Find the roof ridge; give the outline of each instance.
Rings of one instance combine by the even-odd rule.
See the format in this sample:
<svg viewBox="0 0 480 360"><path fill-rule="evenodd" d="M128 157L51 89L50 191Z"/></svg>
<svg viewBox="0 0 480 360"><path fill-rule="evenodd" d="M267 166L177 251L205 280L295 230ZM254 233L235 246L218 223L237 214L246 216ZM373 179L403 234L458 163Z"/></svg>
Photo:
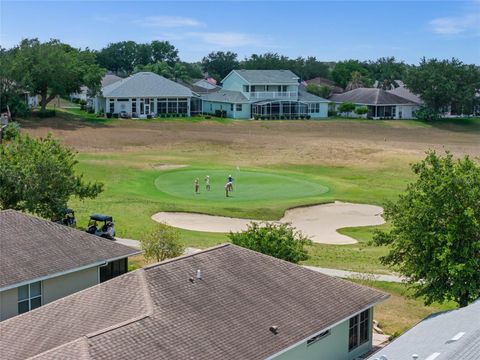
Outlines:
<svg viewBox="0 0 480 360"><path fill-rule="evenodd" d="M192 254L183 255L170 259L165 260L157 263L146 266L142 269L147 270L154 268L167 264L178 261L184 260L184 259L192 257L223 248L224 247L231 246L234 244L228 243L223 243L197 252Z"/></svg>
<svg viewBox="0 0 480 360"><path fill-rule="evenodd" d="M87 355L90 360L91 358L88 345L88 340L83 336L68 342L62 344L35 355L27 358L28 360L33 359L31 360L38 358L62 348L67 346L68 345L73 344L77 342L81 343L81 347L83 355Z"/></svg>

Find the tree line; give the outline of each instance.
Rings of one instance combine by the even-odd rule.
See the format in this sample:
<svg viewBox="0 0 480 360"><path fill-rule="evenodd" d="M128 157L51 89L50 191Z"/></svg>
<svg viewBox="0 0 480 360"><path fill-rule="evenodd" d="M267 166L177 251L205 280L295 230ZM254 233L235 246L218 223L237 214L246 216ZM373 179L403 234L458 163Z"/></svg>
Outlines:
<svg viewBox="0 0 480 360"><path fill-rule="evenodd" d="M99 91L101 79L107 71L123 77L141 71L150 71L176 81L187 81L207 75L220 81L233 69L248 69L271 70L280 69L291 70L303 80L319 77L331 80L340 87L348 91L357 88L374 86L387 90L398 86L398 80L404 82L410 90L419 95L425 103L425 107L419 114L428 119L435 119L448 105L460 113L471 113L472 109L478 105L480 86L480 71L478 66L464 64L456 59L446 60L422 59L418 65L410 65L391 57L383 57L373 61L346 60L334 63L321 61L314 57L300 57L293 59L277 53L254 54L241 60L236 52L226 51L209 52L200 62L191 63L180 61L178 49L168 41L153 41L149 43L137 43L133 41L123 41L109 44L100 50L78 49L57 40L42 42L37 39L24 39L18 45L8 50L0 48L0 105L3 112L7 104L14 112L21 113L27 110L21 95L27 91L32 95L41 95L41 111L44 112L48 103L57 96L65 96L79 91L81 86L87 86L92 96ZM311 84L306 90L327 99L332 91L332 86L326 85L320 87Z"/></svg>

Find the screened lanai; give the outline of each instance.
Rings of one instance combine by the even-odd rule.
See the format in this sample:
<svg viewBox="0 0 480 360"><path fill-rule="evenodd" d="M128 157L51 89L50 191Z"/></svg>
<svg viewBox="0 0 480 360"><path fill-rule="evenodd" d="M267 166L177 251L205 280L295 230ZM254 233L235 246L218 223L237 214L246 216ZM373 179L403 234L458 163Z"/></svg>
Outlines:
<svg viewBox="0 0 480 360"><path fill-rule="evenodd" d="M265 101L259 102L252 104L252 116L260 116L264 115L268 116L279 115L308 115L308 104L296 101L283 101L279 100L277 101Z"/></svg>

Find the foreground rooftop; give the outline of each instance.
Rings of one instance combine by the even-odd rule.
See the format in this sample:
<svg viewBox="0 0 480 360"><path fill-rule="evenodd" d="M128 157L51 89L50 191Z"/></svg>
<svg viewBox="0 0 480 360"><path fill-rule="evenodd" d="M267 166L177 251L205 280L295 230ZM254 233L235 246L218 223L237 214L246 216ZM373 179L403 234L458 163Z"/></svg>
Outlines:
<svg viewBox="0 0 480 360"><path fill-rule="evenodd" d="M264 359L315 334L351 317L385 299L387 295L376 290L315 272L296 265L229 244L225 244L199 253L170 260L120 276L111 280L0 323L0 354L3 358L18 359L33 357L37 359L211 359ZM276 335L270 329L273 325L279 327Z"/></svg>

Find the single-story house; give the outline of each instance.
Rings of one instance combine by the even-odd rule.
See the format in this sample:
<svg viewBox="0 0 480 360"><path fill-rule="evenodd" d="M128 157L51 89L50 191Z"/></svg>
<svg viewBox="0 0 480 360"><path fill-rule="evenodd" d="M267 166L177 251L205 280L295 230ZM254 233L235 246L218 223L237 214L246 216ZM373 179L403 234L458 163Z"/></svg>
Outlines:
<svg viewBox="0 0 480 360"><path fill-rule="evenodd" d="M81 86L80 91L81 92L71 94L70 97L72 99L77 99L87 101L91 100L90 96L88 92L89 90L87 86ZM122 79L122 78L112 73L108 73L102 78L101 82L101 86L102 88L109 85Z"/></svg>
<svg viewBox="0 0 480 360"><path fill-rule="evenodd" d="M140 72L115 82L102 88L100 94L94 99L93 104L95 112L102 113L118 114L124 112L131 117L142 117L172 114L178 114L184 116L190 116L191 100L194 95L189 88L178 83L151 72Z"/></svg>
<svg viewBox="0 0 480 360"><path fill-rule="evenodd" d="M329 79L328 79L321 77L316 77L305 81L306 84L313 84L319 86L328 86L332 89L332 93L337 94L335 93L340 93L344 92L344 89L335 84L335 82Z"/></svg>
<svg viewBox="0 0 480 360"><path fill-rule="evenodd" d="M214 114L219 111L223 112L228 117L242 119L261 118L259 119L324 118L328 117L328 100L308 93L300 88L299 77L289 70L232 70L222 81L222 89L213 93L201 94L202 106L203 113L210 113Z"/></svg>
<svg viewBox="0 0 480 360"><path fill-rule="evenodd" d="M87 288L127 272L128 268L128 257L139 253L139 251L87 233L82 231L41 219L12 210L0 210L0 320L4 320L16 315L32 310L63 297Z"/></svg>
<svg viewBox="0 0 480 360"><path fill-rule="evenodd" d="M420 108L420 104L387 91L377 88L358 88L339 94L333 94L329 99L337 110L340 103L349 102L359 106L364 106L368 107L368 113L362 116L375 119L408 119L414 117L414 112ZM349 116L357 116L353 111Z"/></svg>
<svg viewBox="0 0 480 360"><path fill-rule="evenodd" d="M328 276L297 265L230 244L224 244L207 250L173 259L133 271L101 284L0 323L0 355L9 360L30 358L41 359L163 359L254 360L258 359L299 360L353 360L371 350L373 307L388 297L385 293L347 281Z"/></svg>
<svg viewBox="0 0 480 360"><path fill-rule="evenodd" d="M478 360L480 357L480 299L465 307L449 311L442 312L431 315L397 338L385 347L368 358L368 360L402 360L406 359L429 360Z"/></svg>

